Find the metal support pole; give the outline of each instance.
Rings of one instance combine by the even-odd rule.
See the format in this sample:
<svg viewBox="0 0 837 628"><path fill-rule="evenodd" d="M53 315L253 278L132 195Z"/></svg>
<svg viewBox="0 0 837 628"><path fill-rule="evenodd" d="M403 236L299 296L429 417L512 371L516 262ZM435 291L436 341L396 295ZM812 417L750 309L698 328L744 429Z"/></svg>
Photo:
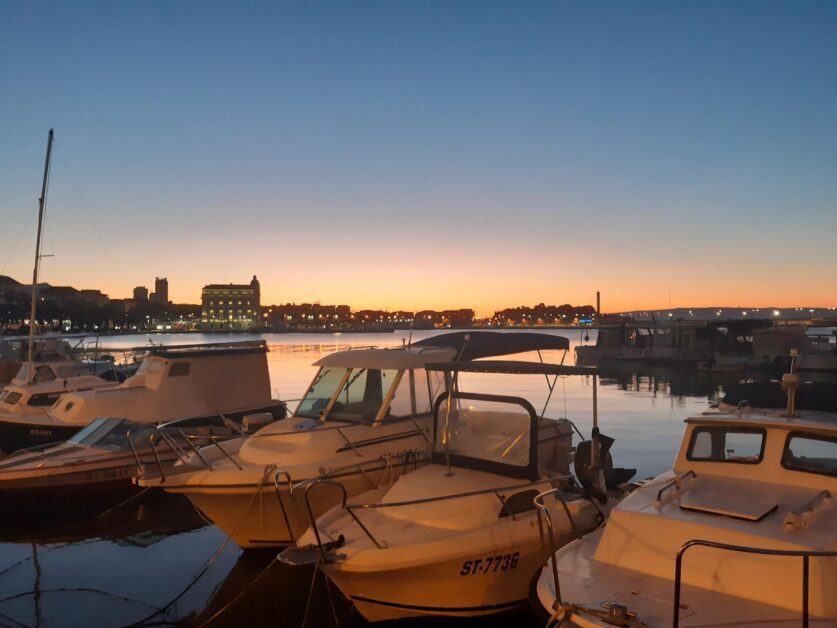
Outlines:
<svg viewBox="0 0 837 628"><path fill-rule="evenodd" d="M32 365L34 354L34 337L36 313L37 287L39 265L41 257L40 251L41 247L43 224L43 219L46 203L47 189L51 160L51 156L54 139L54 130L50 129L48 135L48 142L43 177L41 195L39 199L39 210L33 278L31 303L28 356L29 369L28 378L28 382L32 383L33 379Z"/></svg>
<svg viewBox="0 0 837 628"><path fill-rule="evenodd" d="M803 628L808 628L809 624L809 557L806 553L803 557L803 574L802 583L803 589L802 594L803 598L802 600L803 622L802 621Z"/></svg>

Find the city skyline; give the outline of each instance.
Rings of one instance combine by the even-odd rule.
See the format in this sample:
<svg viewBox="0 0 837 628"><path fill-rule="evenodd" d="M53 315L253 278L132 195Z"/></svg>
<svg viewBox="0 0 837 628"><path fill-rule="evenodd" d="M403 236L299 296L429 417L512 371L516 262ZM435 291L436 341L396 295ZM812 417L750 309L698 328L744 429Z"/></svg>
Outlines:
<svg viewBox="0 0 837 628"><path fill-rule="evenodd" d="M413 310L471 307L483 314L518 304L551 300L588 304L601 289L605 311L711 306L752 307L833 306L836 213L837 103L837 7L822 3L644 4L641 9L617 5L452 3L340 5L241 5L154 2L141 5L6 5L0 12L0 58L12 60L0 81L5 97L0 104L0 201L6 226L0 235L0 274L29 278L46 131L55 126L56 141L48 207L42 282L96 287L118 299L156 275L169 278L171 301L197 303L204 282L237 283L257 272L264 286L263 301L351 303L353 307Z"/></svg>
<svg viewBox="0 0 837 628"><path fill-rule="evenodd" d="M750 307L716 303L712 306L691 306L652 308L636 308L632 310L617 311L601 309L601 315L616 315L647 319L656 316L665 321L667 316L676 316L676 320L713 320L719 317L723 320L745 317L779 320L796 319L834 319L837 307L806 304L783 307L768 305ZM194 308L197 313L204 307L207 298L242 299L241 290L251 288L255 282L257 294L262 293L255 274L249 284L221 283L203 284L201 302L175 302L154 297L145 286L135 286L130 297L112 296L96 288L52 285L47 282L39 282L39 290L49 286L48 300L54 298L94 302L108 301L145 304L149 303L177 308ZM471 311L474 319L484 321L517 310L535 310L539 308L569 308L579 311L596 311L600 296L597 292L594 301L571 303L561 299L553 299L548 306L549 299L506 306L487 312L481 312L472 307L452 308L439 308L419 307L410 309L398 308L356 306L350 303L330 303L317 299L301 301L278 301L262 303L255 308L265 312L274 308L331 308L349 313L378 312L416 315L427 312ZM7 289L28 294L31 285L0 274L0 292ZM155 277L155 286L163 282L168 291L167 279ZM236 292L230 296L220 295L228 288ZM210 293L219 293L214 298ZM241 315L233 313L236 319ZM206 318L207 311L201 317ZM244 303L245 310L249 304Z"/></svg>

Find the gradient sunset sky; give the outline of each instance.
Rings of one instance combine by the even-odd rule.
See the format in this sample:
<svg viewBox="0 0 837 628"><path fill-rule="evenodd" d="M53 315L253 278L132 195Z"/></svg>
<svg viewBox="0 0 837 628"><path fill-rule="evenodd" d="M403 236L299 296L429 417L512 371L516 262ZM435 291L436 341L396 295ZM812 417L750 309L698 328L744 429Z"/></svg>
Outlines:
<svg viewBox="0 0 837 628"><path fill-rule="evenodd" d="M606 311L675 306L837 306L837 2L405 2L0 2L0 273L30 282L37 206L47 130L54 126L56 139L48 212L42 279L50 284L102 289L113 297L129 297L133 287L167 275L173 301L198 303L204 283L262 281L263 303L316 301L395 309L474 307L479 314L526 303L593 303L598 288Z"/></svg>

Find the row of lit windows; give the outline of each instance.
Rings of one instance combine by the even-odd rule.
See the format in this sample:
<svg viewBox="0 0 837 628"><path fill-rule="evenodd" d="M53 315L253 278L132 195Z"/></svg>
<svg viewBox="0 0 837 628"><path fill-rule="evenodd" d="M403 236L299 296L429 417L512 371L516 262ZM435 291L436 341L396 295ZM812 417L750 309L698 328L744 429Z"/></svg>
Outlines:
<svg viewBox="0 0 837 628"><path fill-rule="evenodd" d="M219 316L211 315L207 317L203 317L203 322L222 322L228 320L251 321L255 319L251 318L253 317L242 315L235 316L231 314L227 316Z"/></svg>
<svg viewBox="0 0 837 628"><path fill-rule="evenodd" d="M235 313L241 315L244 313L250 314L254 313L252 309L245 309L247 310L237 308L231 309L222 308L217 310L219 314L227 313L231 314ZM211 316L217 311L214 309L210 309L208 310L204 310L204 313L208 312Z"/></svg>
<svg viewBox="0 0 837 628"><path fill-rule="evenodd" d="M242 296L255 296L255 292L250 289L246 290L205 290L202 292L202 296L220 296L224 297L241 295Z"/></svg>

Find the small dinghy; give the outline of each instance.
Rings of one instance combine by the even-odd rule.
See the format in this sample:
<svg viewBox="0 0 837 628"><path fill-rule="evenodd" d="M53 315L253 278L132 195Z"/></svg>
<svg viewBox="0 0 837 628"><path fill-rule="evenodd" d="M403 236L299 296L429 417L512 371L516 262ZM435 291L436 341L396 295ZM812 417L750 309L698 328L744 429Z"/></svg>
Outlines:
<svg viewBox="0 0 837 628"><path fill-rule="evenodd" d="M319 517L294 547L283 552L279 559L288 564L318 564L367 620L378 621L435 616L468 617L494 614L525 606L529 582L546 558L540 541L543 531L536 500L549 511L557 537L562 544L593 530L603 522L609 508L603 470L613 468L606 450L613 441L595 432L594 442L586 441L581 449L594 457L581 453L576 460L577 476L571 475L573 425L566 419L549 420L524 398L459 391L459 373L495 374L475 379L486 383L497 375L547 376L550 394L559 375L595 375L595 369L523 362L486 360L455 364L428 366L428 371L441 370L454 382L451 390L439 396L434 405L434 435L430 464L404 474L386 487L359 495L351 504L344 504ZM306 504L318 491L340 491L339 485L321 479L295 490L302 491ZM634 473L617 470L609 476L628 478Z"/></svg>

